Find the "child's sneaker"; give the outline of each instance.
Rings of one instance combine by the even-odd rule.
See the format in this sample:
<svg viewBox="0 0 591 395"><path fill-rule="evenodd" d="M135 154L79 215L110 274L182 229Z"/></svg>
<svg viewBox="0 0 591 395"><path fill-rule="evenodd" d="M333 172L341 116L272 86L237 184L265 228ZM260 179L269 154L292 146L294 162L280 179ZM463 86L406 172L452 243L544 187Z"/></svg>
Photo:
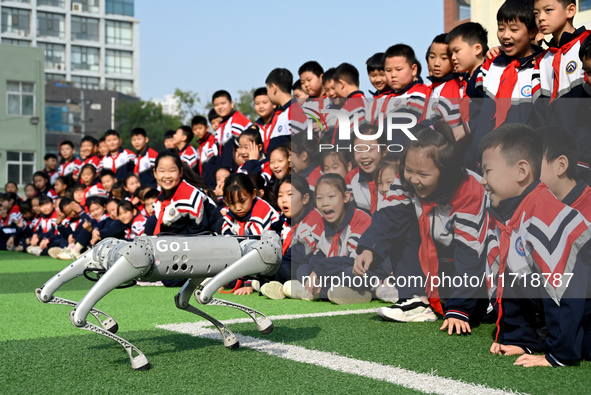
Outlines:
<svg viewBox="0 0 591 395"><path fill-rule="evenodd" d="M317 298L313 297L308 293L300 282L296 280L290 280L285 282L283 286L283 293L287 298L298 299L309 301L316 299Z"/></svg>
<svg viewBox="0 0 591 395"><path fill-rule="evenodd" d="M426 297L420 297L416 296L401 303L392 305L391 307L382 307L378 308L377 313L380 318L387 321L404 322L433 322L437 320L435 313L431 309Z"/></svg>
<svg viewBox="0 0 591 395"><path fill-rule="evenodd" d="M260 288L260 292L265 296L271 299L276 300L285 299L286 295L285 295L283 290L284 286L283 284L277 281L273 281L263 284Z"/></svg>
<svg viewBox="0 0 591 395"><path fill-rule="evenodd" d="M364 289L360 289L350 288L342 286L340 286L329 289L327 295L329 300L334 303L338 305L356 304L363 303L368 303L371 301L372 297L371 291Z"/></svg>
<svg viewBox="0 0 591 395"><path fill-rule="evenodd" d="M51 247L53 248L49 248L48 253L49 256L55 259L57 259L57 256L64 250L60 247Z"/></svg>
<svg viewBox="0 0 591 395"><path fill-rule="evenodd" d="M393 286L389 286L386 284L382 284L375 290L376 298L387 303L394 304L398 302L399 298L399 294L397 288Z"/></svg>
<svg viewBox="0 0 591 395"><path fill-rule="evenodd" d="M26 252L38 256L40 256L42 249L38 246L28 246Z"/></svg>
<svg viewBox="0 0 591 395"><path fill-rule="evenodd" d="M255 279L251 280L251 285L255 292L261 292L261 288L260 281Z"/></svg>
<svg viewBox="0 0 591 395"><path fill-rule="evenodd" d="M74 260L78 259L81 255L80 253L69 249L65 249L55 257L59 258L57 259L68 260Z"/></svg>

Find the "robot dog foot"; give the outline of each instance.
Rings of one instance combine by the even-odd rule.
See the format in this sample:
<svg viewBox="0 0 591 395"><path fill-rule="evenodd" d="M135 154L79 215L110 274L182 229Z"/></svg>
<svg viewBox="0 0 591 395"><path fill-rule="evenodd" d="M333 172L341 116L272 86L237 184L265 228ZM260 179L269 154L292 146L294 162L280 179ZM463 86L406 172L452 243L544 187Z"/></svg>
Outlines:
<svg viewBox="0 0 591 395"><path fill-rule="evenodd" d="M96 325L86 322L81 326L76 325L74 316L75 310L70 313L70 320L73 325L79 328L93 332L111 339L123 346L129 357L133 370L149 370L150 366L149 362L146 356L136 347L133 344L109 331L102 328Z"/></svg>
<svg viewBox="0 0 591 395"><path fill-rule="evenodd" d="M95 317L102 329L106 330L112 333L116 333L118 330L118 325L116 321L109 315L97 309L92 308L90 312L91 315ZM63 305L70 306L75 308L78 303L74 301L54 296L53 296L47 301L41 299L41 288L37 288L35 291L35 294L40 302L45 303Z"/></svg>

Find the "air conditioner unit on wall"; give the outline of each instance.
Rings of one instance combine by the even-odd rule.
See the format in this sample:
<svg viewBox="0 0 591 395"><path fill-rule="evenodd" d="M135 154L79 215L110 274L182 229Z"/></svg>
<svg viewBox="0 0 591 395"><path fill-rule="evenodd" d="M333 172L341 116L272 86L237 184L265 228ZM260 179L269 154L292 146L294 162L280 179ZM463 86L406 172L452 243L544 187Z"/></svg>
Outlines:
<svg viewBox="0 0 591 395"><path fill-rule="evenodd" d="M82 12L83 10L82 5L81 3L73 2L72 5L72 11L77 12Z"/></svg>
<svg viewBox="0 0 591 395"><path fill-rule="evenodd" d="M55 69L58 70L62 71L65 70L65 64L63 63L55 63L54 66Z"/></svg>

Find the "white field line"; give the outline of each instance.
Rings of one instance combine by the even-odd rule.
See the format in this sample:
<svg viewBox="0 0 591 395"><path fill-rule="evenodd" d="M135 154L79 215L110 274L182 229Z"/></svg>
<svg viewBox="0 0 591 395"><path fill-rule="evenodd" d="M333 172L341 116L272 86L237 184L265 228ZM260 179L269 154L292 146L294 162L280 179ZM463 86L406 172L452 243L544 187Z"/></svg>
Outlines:
<svg viewBox="0 0 591 395"><path fill-rule="evenodd" d="M302 363L312 364L333 370L384 381L426 393L432 393L448 395L473 394L499 395L515 393L441 377L432 374L418 373L401 368L350 358L327 352L307 349L303 347L270 341L235 333L242 347L247 347L266 354ZM199 337L221 341L220 333L215 329L210 329L213 325L207 321L200 321L195 323L189 323L158 325L158 328ZM269 316L272 321L305 318L338 316L343 315L372 313L377 309L367 309L365 310L337 311L322 313ZM240 323L252 322L251 318L241 318L222 321L225 325Z"/></svg>

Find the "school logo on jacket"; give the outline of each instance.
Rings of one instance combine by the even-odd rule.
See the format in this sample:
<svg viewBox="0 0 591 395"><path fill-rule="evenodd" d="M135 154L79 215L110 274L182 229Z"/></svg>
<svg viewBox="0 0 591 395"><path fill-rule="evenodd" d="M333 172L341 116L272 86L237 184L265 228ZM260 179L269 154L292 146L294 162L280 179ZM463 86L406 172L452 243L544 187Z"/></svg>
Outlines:
<svg viewBox="0 0 591 395"><path fill-rule="evenodd" d="M400 106L402 103L402 99L398 99L394 102L394 106L395 108Z"/></svg>
<svg viewBox="0 0 591 395"><path fill-rule="evenodd" d="M176 216L176 212L175 208L171 208L169 211L169 216L172 218Z"/></svg>
<svg viewBox="0 0 591 395"><path fill-rule="evenodd" d="M278 131L281 132L282 130L282 125L279 125L278 127Z"/></svg>
<svg viewBox="0 0 591 395"><path fill-rule="evenodd" d="M521 95L524 97L531 97L532 95L532 86L530 85L525 85L521 90Z"/></svg>
<svg viewBox="0 0 591 395"><path fill-rule="evenodd" d="M515 243L515 248L517 253L521 256L525 256L525 251L521 237L518 237Z"/></svg>
<svg viewBox="0 0 591 395"><path fill-rule="evenodd" d="M572 60L567 64L565 69L567 74L572 74L576 71L578 67L578 63L576 61Z"/></svg>

